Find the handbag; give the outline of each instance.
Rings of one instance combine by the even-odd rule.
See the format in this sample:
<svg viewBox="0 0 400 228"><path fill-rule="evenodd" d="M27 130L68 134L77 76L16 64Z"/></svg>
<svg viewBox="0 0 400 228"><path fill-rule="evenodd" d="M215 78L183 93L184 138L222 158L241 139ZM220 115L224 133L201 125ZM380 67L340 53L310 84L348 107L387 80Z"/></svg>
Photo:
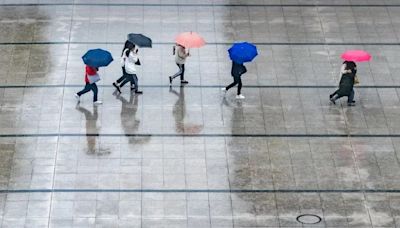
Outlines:
<svg viewBox="0 0 400 228"><path fill-rule="evenodd" d="M96 75L88 75L89 84L92 84L97 82L100 81L100 77L99 74L94 74Z"/></svg>
<svg viewBox="0 0 400 228"><path fill-rule="evenodd" d="M359 79L357 75L355 75L354 78L354 84L359 84L360 83Z"/></svg>

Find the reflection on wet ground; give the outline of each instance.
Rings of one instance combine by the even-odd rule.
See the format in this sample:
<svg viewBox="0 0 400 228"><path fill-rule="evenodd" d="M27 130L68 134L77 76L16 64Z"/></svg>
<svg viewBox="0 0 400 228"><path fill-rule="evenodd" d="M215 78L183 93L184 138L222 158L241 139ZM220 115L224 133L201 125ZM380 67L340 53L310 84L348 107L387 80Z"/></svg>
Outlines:
<svg viewBox="0 0 400 228"><path fill-rule="evenodd" d="M392 4L385 6L345 6L349 1L299 1L289 3L280 1L206 1L204 6L193 6L194 1L163 2L146 3L142 1L96 2L83 0L56 2L22 0L0 8L0 148L0 227L277 227L399 227L400 210L400 140L399 59L400 15L397 1L361 1L356 4ZM141 66L138 75L144 94L136 96L125 87L120 95L110 85L121 73L119 60L100 70L99 96L105 104L93 107L90 96L83 97L78 105L72 95L83 86L84 67L80 56L90 48L104 48L119 56L126 34L132 31L149 35L155 43L152 49L140 49ZM330 105L327 98L338 82L341 51L357 48L365 49L373 55L373 62L358 64L361 86L356 88L356 107L347 107L345 101ZM260 54L253 63L247 64L248 73L243 76L245 101L236 101L234 92L222 93L219 88L231 81L229 58L226 51L233 41L247 40L257 44ZM202 49L193 49L186 65L187 86L168 85L168 76L176 71L171 45L176 33L189 30L198 31L208 43ZM295 219L309 214L321 217L320 223L304 225ZM10 4L8 0L1 0L0 4Z"/></svg>

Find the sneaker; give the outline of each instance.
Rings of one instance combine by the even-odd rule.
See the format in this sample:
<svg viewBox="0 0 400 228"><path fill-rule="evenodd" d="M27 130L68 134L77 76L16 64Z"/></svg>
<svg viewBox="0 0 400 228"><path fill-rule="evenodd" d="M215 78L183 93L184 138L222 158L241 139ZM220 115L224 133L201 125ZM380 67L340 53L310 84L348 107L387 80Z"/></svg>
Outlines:
<svg viewBox="0 0 400 228"><path fill-rule="evenodd" d="M335 100L332 98L330 98L330 101L334 104L336 104Z"/></svg>
<svg viewBox="0 0 400 228"><path fill-rule="evenodd" d="M347 104L349 105L347 106L355 106L355 103L351 102Z"/></svg>
<svg viewBox="0 0 400 228"><path fill-rule="evenodd" d="M221 88L221 91L225 93L227 92L226 87L222 87L224 88Z"/></svg>
<svg viewBox="0 0 400 228"><path fill-rule="evenodd" d="M142 91L137 90L137 91L134 92L137 94L143 94L143 91Z"/></svg>
<svg viewBox="0 0 400 228"><path fill-rule="evenodd" d="M94 104L97 105L101 105L102 103L102 101L98 100L99 101L95 101Z"/></svg>
<svg viewBox="0 0 400 228"><path fill-rule="evenodd" d="M121 92L120 88L118 84L114 82L114 83L111 84L116 88L119 93L121 93Z"/></svg>
<svg viewBox="0 0 400 228"><path fill-rule="evenodd" d="M78 94L74 94L75 98L77 101L78 102L80 102L80 96Z"/></svg>
<svg viewBox="0 0 400 228"><path fill-rule="evenodd" d="M241 94L240 94L236 96L236 99L246 99L244 98L246 97Z"/></svg>
<svg viewBox="0 0 400 228"><path fill-rule="evenodd" d="M188 84L189 82L185 80L181 80L181 84Z"/></svg>
<svg viewBox="0 0 400 228"><path fill-rule="evenodd" d="M331 100L334 95L330 94L332 95L329 95L329 97Z"/></svg>
<svg viewBox="0 0 400 228"><path fill-rule="evenodd" d="M169 77L169 83L172 84L172 81L173 79L170 75Z"/></svg>

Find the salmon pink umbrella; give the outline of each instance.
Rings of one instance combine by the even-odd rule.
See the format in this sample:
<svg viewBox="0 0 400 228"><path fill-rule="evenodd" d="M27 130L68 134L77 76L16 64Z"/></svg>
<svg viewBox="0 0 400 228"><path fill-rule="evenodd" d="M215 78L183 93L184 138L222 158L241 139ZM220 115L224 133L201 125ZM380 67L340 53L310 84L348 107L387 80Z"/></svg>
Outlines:
<svg viewBox="0 0 400 228"><path fill-rule="evenodd" d="M346 61L350 61L359 62L369 61L371 59L371 55L367 52L362 50L349 50L345 52L341 55L341 58Z"/></svg>
<svg viewBox="0 0 400 228"><path fill-rule="evenodd" d="M194 32L185 32L178 35L175 40L177 44L179 44L185 47L186 48L199 48L205 45L205 41L204 40L200 35Z"/></svg>

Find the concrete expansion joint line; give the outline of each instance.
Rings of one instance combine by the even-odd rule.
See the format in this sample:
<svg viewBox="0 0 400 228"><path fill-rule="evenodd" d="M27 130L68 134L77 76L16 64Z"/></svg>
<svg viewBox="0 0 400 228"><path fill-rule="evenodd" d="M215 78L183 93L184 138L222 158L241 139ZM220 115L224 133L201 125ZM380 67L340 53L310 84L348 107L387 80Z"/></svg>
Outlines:
<svg viewBox="0 0 400 228"><path fill-rule="evenodd" d="M102 193L113 192L124 193L122 192L131 193L138 193L142 192L147 193L400 193L400 189L5 189L0 191L1 194L8 193L61 193L75 192L84 193Z"/></svg>

